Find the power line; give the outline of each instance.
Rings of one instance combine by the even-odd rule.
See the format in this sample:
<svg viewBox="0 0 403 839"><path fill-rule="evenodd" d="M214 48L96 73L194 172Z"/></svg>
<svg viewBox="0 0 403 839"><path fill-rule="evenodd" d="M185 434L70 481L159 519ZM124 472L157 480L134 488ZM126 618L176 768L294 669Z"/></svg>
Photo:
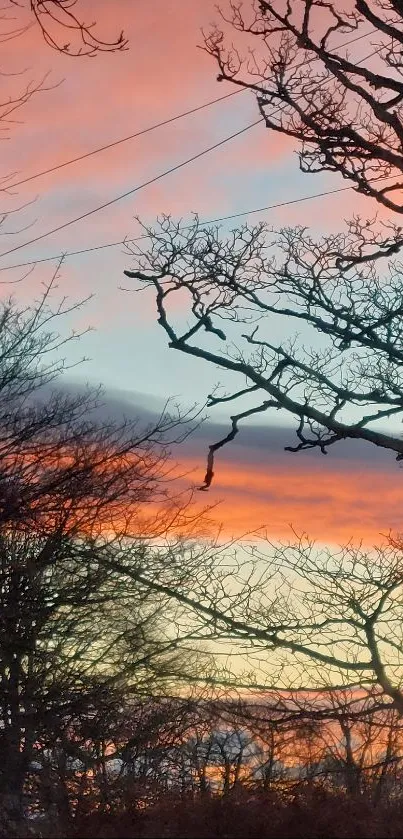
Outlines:
<svg viewBox="0 0 403 839"><path fill-rule="evenodd" d="M262 117L239 130L181 162L137 186L94 208L36 237L12 248L0 254L0 258L15 252L30 245L42 240L47 237L91 216L96 213L139 191L178 170L218 148L222 146L231 140L243 134L264 121Z"/></svg>
<svg viewBox="0 0 403 839"><path fill-rule="evenodd" d="M62 162L11 184L5 189L10 189L20 186L44 176L103 152L104 151L139 137L177 121L181 119L205 109L217 103L225 100L246 91L243 89L238 89L227 94L213 99L203 104L175 115L124 137L116 140L78 156ZM373 33L371 31L350 40L339 45L336 49L341 49L368 37ZM310 64L320 59L313 58L305 63Z"/></svg>
<svg viewBox="0 0 403 839"><path fill-rule="evenodd" d="M136 132L97 148L83 154L60 163L52 167L25 178L6 187L8 190L22 185L51 173L80 161L84 160L90 157L151 132L209 107L245 91L239 89L227 94L216 98L205 103L161 121Z"/></svg>
<svg viewBox="0 0 403 839"><path fill-rule="evenodd" d="M70 220L0 254L0 258L20 250L45 238L87 218L156 182L174 172L199 159L214 150L224 145L233 139L245 133L260 123L264 122L264 118L262 117L233 133L220 141L193 155L189 158L155 176L147 181L84 213ZM373 51L358 62L366 61L379 51L379 47Z"/></svg>
<svg viewBox="0 0 403 839"><path fill-rule="evenodd" d="M275 203L264 207L254 208L200 222L201 227L239 218L245 216L269 211L275 209L284 207L355 189L353 186L348 186L325 191L310 195ZM13 265L0 267L0 271L10 270L16 268L22 268L47 262L59 260L66 257L73 256L119 246L142 240L148 238L147 233L130 239L121 240L81 249L74 251L67 251L63 253L51 256L33 260ZM390 180L397 177L395 174L384 178L377 179L377 182ZM191 229L192 225L187 225L179 228L180 231L185 231Z"/></svg>

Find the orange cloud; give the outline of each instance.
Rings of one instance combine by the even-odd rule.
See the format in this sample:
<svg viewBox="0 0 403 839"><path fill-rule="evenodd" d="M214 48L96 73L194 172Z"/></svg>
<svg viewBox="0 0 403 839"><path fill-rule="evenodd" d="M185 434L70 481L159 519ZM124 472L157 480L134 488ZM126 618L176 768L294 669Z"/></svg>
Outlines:
<svg viewBox="0 0 403 839"><path fill-rule="evenodd" d="M401 476L393 460L390 465L367 467L355 462L353 472L347 460L344 468L340 463L335 467L328 461L320 465L308 465L297 455L285 455L262 467L256 464L232 463L222 458L216 464L214 483L209 493L203 494L202 501L220 502L212 514L216 522L222 524L224 534L235 538L262 527L270 538L291 537L291 526L299 533L305 532L311 537L323 543L339 543L353 539L372 544L391 529L401 531L403 522L401 507ZM202 478L203 468L199 463L197 472ZM188 460L185 465L190 469L193 464Z"/></svg>

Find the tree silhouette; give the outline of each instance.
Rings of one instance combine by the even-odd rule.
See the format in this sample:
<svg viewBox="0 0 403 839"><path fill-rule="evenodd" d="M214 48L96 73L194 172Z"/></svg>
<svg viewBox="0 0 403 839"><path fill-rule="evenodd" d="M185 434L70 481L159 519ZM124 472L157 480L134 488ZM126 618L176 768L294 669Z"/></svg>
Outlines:
<svg viewBox="0 0 403 839"><path fill-rule="evenodd" d="M256 93L258 106L267 128L297 140L301 170L310 173L325 171L338 172L360 192L395 212L402 213L401 191L403 122L403 85L401 75L401 47L403 40L403 18L401 4L392 0L356 0L344 9L339 3L305 0L286 4L273 0L245 3L230 2L223 7L221 24L217 23L206 38L205 48L216 60L219 70L218 79L228 81Z"/></svg>
<svg viewBox="0 0 403 839"><path fill-rule="evenodd" d="M297 441L286 448L291 451L317 447L325 455L331 446L345 439L357 439L391 450L399 461L403 455L403 440L390 421L403 413L403 387L401 375L401 341L403 322L401 291L401 263L390 258L402 242L399 228L376 231L373 226L354 218L345 234L328 235L317 241L303 227L272 232L263 224L243 227L224 237L217 228L205 227L196 219L190 229L183 230L167 216L156 229L146 228L150 245L143 253L132 250L135 266L124 273L155 291L158 322L168 337L168 347L218 367L231 375L231 390L209 394L207 405L240 405L231 417L231 429L221 440L210 446L204 488L212 483L215 452L235 437L243 420L255 414L286 412L297 419ZM173 306L175 295L181 295L181 306L187 307L188 323L184 329ZM384 257L390 259L383 272L377 269Z"/></svg>

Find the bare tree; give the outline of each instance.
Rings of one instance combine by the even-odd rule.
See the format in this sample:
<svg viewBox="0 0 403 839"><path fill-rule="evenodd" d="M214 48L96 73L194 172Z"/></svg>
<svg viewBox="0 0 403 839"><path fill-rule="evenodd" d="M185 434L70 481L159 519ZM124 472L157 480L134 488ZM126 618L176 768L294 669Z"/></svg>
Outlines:
<svg viewBox="0 0 403 839"><path fill-rule="evenodd" d="M170 347L225 369L237 383L222 395L210 394L208 404L246 402L246 410L234 410L228 436L211 446L204 489L212 482L215 451L236 435L240 421L257 412L284 410L297 418L299 441L293 450L317 445L325 454L331 444L345 438L362 439L403 455L402 442L398 434L383 431L389 419L402 411L399 349L401 329L400 264L391 265L382 277L376 270L380 260L398 253L403 243L401 229L396 225L378 225L365 219L352 219L345 233L317 241L302 227L274 234L263 226L244 227L225 238L215 229L203 230L197 219L189 231L165 218L156 230L146 230L152 242L147 254L135 254L136 267L128 275L155 286L158 322L167 333ZM205 47L218 63L220 78L255 92L262 116L270 129L292 137L298 145L301 169L307 172L338 171L354 188L393 211L402 213L401 199L403 87L400 56L403 37L401 5L390 0L371 2L356 0L344 9L338 3L306 0L291 3L263 0L246 4L230 1L221 11L221 22L206 36ZM188 300L190 321L185 329L177 328L169 305L178 291ZM368 40L371 56L355 62L350 50L365 50ZM350 40L355 43L350 48L339 43ZM273 332L285 337L273 340Z"/></svg>
<svg viewBox="0 0 403 839"><path fill-rule="evenodd" d="M402 759L402 733L401 720L395 709L369 709L369 713L365 713L365 698L363 712L350 714L351 692L347 692L347 696L339 691L331 695L335 716L330 716L327 725L323 728L324 762L330 783L336 785L338 781L350 796L364 795L378 804L384 794L388 784Z"/></svg>
<svg viewBox="0 0 403 839"><path fill-rule="evenodd" d="M97 775L105 805L107 790L101 783L106 771L111 723L116 721L116 711L130 693L149 694L170 684L179 665L176 640L169 629L175 614L164 599L118 575L106 572L100 561L103 545L86 538L74 539L56 533L42 537L15 533L8 529L1 539L1 590L0 691L1 747L3 758L0 774L0 811L2 836L20 835L24 819L26 784L35 763L42 769L42 755L61 748L68 760ZM180 666L190 668L189 656L186 666L183 659Z"/></svg>
<svg viewBox="0 0 403 839"><path fill-rule="evenodd" d="M68 763L78 762L80 772L96 774L100 784L116 751L113 747L121 729L117 712L128 697L170 692L180 673L192 672L194 657L190 650L181 654L177 648L186 641L186 632L175 632L178 610L170 600L128 577L125 569L114 571L103 560L112 549L111 538L70 532L57 521L52 529L49 521L42 534L39 525L22 530L20 520L15 528L9 523L1 528L0 574L1 578L0 687L1 748L4 759L0 773L0 830L4 836L21 835L28 779L32 776L32 764L37 762L42 773L43 756L62 749ZM153 553L144 536L131 551L132 562L147 566L152 574ZM107 804L105 785L102 801Z"/></svg>
<svg viewBox="0 0 403 839"><path fill-rule="evenodd" d="M249 3L229 2L223 7L222 20L206 37L205 48L216 60L219 70L218 78L256 92L259 110L268 128L295 139L298 145L300 166L303 172L331 171L340 173L359 191L399 214L403 212L400 177L403 170L402 144L403 134L403 90L401 52L403 40L403 17L401 4L392 0L357 0L347 5L319 0L299 0L285 4L279 0L255 0Z"/></svg>
<svg viewBox="0 0 403 839"><path fill-rule="evenodd" d="M261 552L255 545L246 559L213 550L198 567L184 552L175 582L175 569L161 570L157 582L140 570L127 571L146 585L177 600L197 616L199 636L231 644L234 653L236 643L245 655L245 667L239 676L223 669L220 682L230 687L285 690L324 691L329 685L343 689L353 687L367 691L373 702L395 707L399 714L403 714L402 675L402 634L401 629L402 545L392 541L384 547L366 551L349 545L338 550L316 548L306 536L287 545L271 545L269 553Z"/></svg>
<svg viewBox="0 0 403 839"><path fill-rule="evenodd" d="M301 691L274 694L270 693L265 700L255 703L244 703L245 722L256 737L267 739L267 735L280 746L283 765L288 768L288 786L292 788L292 775L321 784L325 783L334 789L342 789L346 795L354 797L362 795L376 803L387 797L394 785L394 775L402 760L402 722L397 709L384 704L376 687L372 691L358 688L333 689L324 685L324 691L312 693Z"/></svg>
<svg viewBox="0 0 403 839"><path fill-rule="evenodd" d="M228 722L224 713L221 718L216 712L213 716L207 707L204 717L194 727L182 744L181 754L185 757L190 778L194 777L197 781L198 792L202 795L209 793L227 796L238 788L244 776L248 773L253 747L253 736L240 725L235 726Z"/></svg>
<svg viewBox="0 0 403 839"><path fill-rule="evenodd" d="M81 754L79 748L74 749L67 733L77 718L84 724L90 718L98 732L98 747L102 749L102 719L107 713L103 693L106 689L108 701L121 701L122 691L151 691L154 683L174 678L179 634L174 632L176 610L165 598L127 577L125 564L113 567L106 561L130 539L130 555L135 567L151 567L156 538L162 540L173 525L184 531L196 521L182 492L174 493L167 445L187 432L178 417L165 413L151 424L99 415L102 394L89 388L76 394L64 389L60 376L67 366L60 355L65 343L78 337L74 332L63 339L54 327L73 308L64 301L52 307L50 287L34 307L21 310L11 301L1 307L0 325L0 708L3 763L0 774L0 811L5 820L4 835L22 835L24 786L39 743L70 743L70 758ZM88 765L100 765L101 754L86 758Z"/></svg>
<svg viewBox="0 0 403 839"><path fill-rule="evenodd" d="M231 391L217 391L208 396L207 405L240 405L231 417L231 429L223 439L210 446L204 489L211 485L215 451L234 438L242 421L254 414L283 411L297 418L297 443L286 448L292 451L316 447L324 454L339 440L358 439L393 451L399 461L403 455L403 441L391 421L402 415L403 399L401 341L403 322L400 263L390 261L382 274L376 268L383 257L390 257L401 244L401 233L395 228L377 234L371 225L354 219L346 234L328 236L318 242L302 228L284 229L274 234L262 224L243 228L223 237L216 228L204 228L196 219L191 229L183 230L169 218L163 218L158 228L145 230L151 239L148 252L133 252L135 268L124 273L155 290L158 322L168 337L169 347L213 365L231 375ZM181 307L187 306L188 322L184 328L172 306L176 294L181 294Z"/></svg>
<svg viewBox="0 0 403 839"><path fill-rule="evenodd" d="M64 389L59 375L68 367L60 354L68 341L75 341L79 336L75 331L61 338L53 327L59 319L76 307L63 301L52 308L51 285L34 307L21 310L11 301L1 307L0 332L0 520L3 525L20 523L22 529L40 527L42 533L49 524L50 531L73 535L84 532L93 538L108 527L117 535L139 534L139 502L167 497L170 467L167 461L170 442L180 439L190 428L182 425L176 409L170 414L165 412L147 427L136 420L117 420L104 412L103 419L98 418L103 396L101 390L88 388L76 393ZM160 504L161 533L165 526ZM177 508L184 506L181 498ZM149 521L153 521L151 507Z"/></svg>

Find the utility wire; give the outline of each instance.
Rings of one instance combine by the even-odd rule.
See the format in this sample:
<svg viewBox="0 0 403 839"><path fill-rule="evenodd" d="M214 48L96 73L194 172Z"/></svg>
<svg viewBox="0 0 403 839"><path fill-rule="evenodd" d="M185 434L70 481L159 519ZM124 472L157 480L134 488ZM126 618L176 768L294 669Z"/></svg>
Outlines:
<svg viewBox="0 0 403 839"><path fill-rule="evenodd" d="M203 104L175 115L124 137L116 140L78 156L62 162L32 175L15 182L2 189L0 187L0 192L23 185L29 182L96 155L104 151L122 144L173 123L181 119L205 109L219 102L223 101L241 93L245 92L245 89L238 89L222 96L213 99ZM373 34L373 30L341 44L336 49L340 49L355 43ZM307 65L319 60L318 58L314 58L306 62Z"/></svg>
<svg viewBox="0 0 403 839"><path fill-rule="evenodd" d="M214 150L221 147L233 139L245 133L264 121L263 117L260 118L203 150L148 180L102 204L68 221L6 251L0 254L0 258L11 254L39 241L89 217L127 197L134 194L174 172L177 171ZM379 52L379 47L362 59L358 63L367 60Z"/></svg>
<svg viewBox="0 0 403 839"><path fill-rule="evenodd" d="M96 213L139 191L172 173L177 171L214 150L222 146L231 140L245 133L257 125L263 122L262 117L239 130L181 162L137 186L82 214L81 215L59 225L34 238L12 248L0 254L0 258L6 256L30 245L42 240L47 237L91 216Z"/></svg>
<svg viewBox="0 0 403 839"><path fill-rule="evenodd" d="M317 193L310 195L275 203L264 207L250 209L200 222L200 227L204 227L210 225L242 217L304 202L355 189L353 186L347 186ZM38 264L87 253L128 244L149 238L146 233L137 237L98 245L73 251L68 251L55 255L37 259L13 265L5 266L0 266L0 271L10 270L16 268L23 268ZM390 180L397 177L395 174L384 178L377 179L377 182ZM186 225L179 228L180 232L191 229L192 225Z"/></svg>
<svg viewBox="0 0 403 839"><path fill-rule="evenodd" d="M196 107L178 114L131 134L85 153L81 155L60 163L52 167L13 183L4 188L3 191L17 187L73 164L86 159L90 157L151 132L209 107L245 91L239 89L227 94L216 98Z"/></svg>

